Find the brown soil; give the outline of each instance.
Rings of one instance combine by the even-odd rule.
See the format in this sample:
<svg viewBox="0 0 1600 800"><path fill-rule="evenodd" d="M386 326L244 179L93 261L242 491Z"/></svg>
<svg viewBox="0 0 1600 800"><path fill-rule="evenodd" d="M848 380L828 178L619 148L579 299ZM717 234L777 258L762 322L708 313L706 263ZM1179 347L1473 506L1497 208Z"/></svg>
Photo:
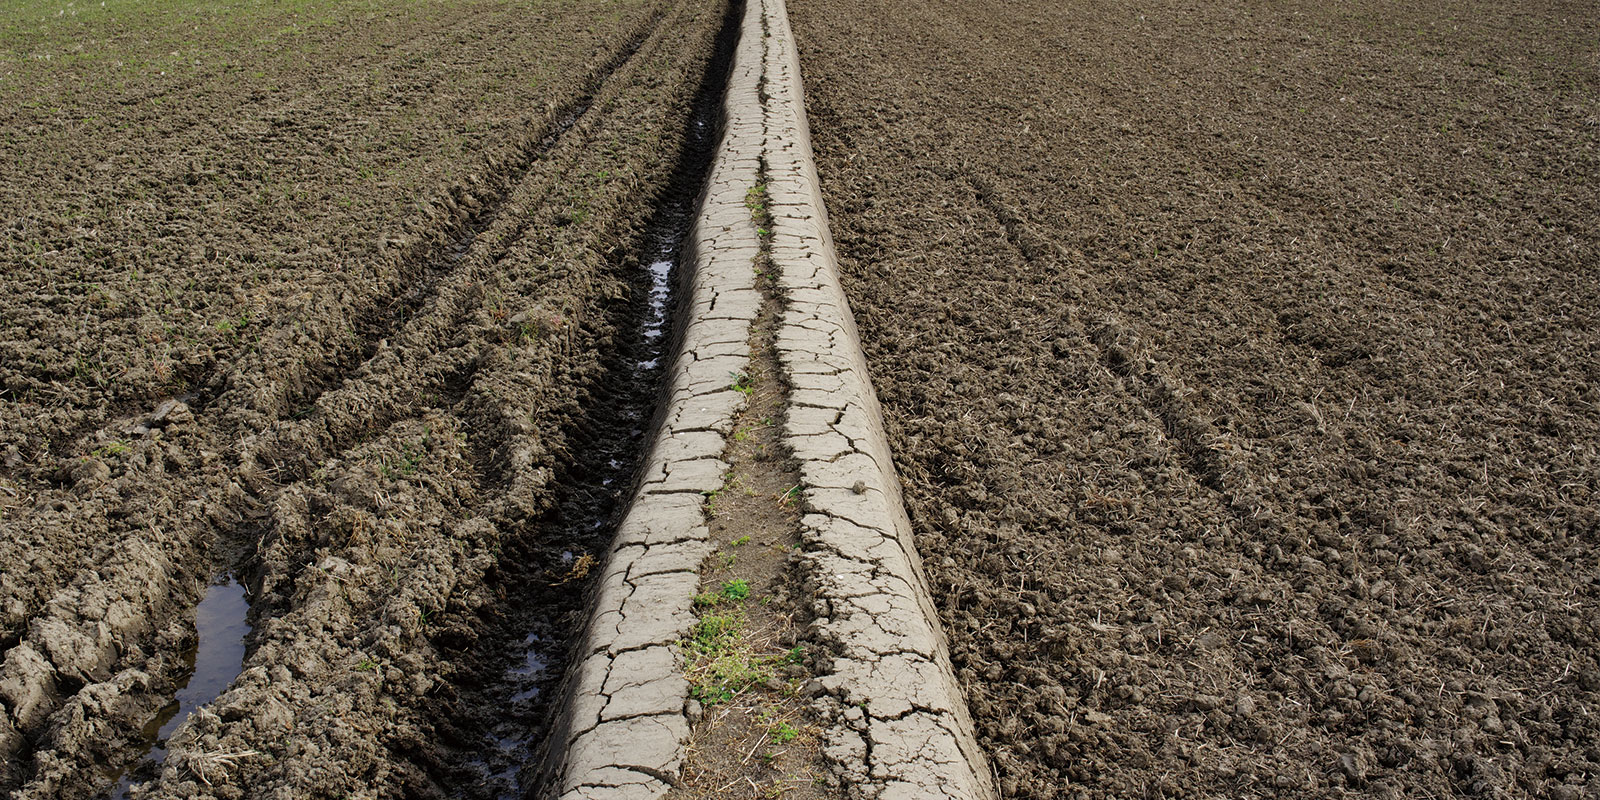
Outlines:
<svg viewBox="0 0 1600 800"><path fill-rule="evenodd" d="M813 132L832 221L932 587L980 733L1008 797L1253 796L1600 797L1600 320L1600 69L1600 24L1583 4L1153 3L1138 5L795 0L790 6L802 54Z"/></svg>
<svg viewBox="0 0 1600 800"><path fill-rule="evenodd" d="M718 800L722 798L780 798L810 800L838 795L821 755L822 736L807 691L815 660L802 641L811 616L810 597L804 594L799 569L801 494L799 473L781 439L789 400L774 346L782 303L771 263L764 254L757 264L757 284L766 296L750 333L750 369L733 380L747 395L746 406L735 416L732 440L722 458L730 465L724 488L706 500L711 543L715 549L702 568L701 594L694 601L700 622L686 647L691 696L691 732L682 779L669 796L674 800ZM754 192L747 201L761 231L771 228L764 197Z"/></svg>
<svg viewBox="0 0 1600 800"><path fill-rule="evenodd" d="M4 31L8 56L84 43L121 68L187 37L200 64L182 81L151 68L110 79L65 57L54 72L20 55L1 90L10 135L0 142L0 258L0 611L0 792L17 797L87 797L110 785L93 764L120 766L139 756L139 731L168 700L203 588L220 572L237 572L249 587L254 628L243 673L228 692L177 730L163 771L132 796L478 796L491 790L461 784L463 750L482 744L461 699L482 675L483 639L515 608L536 604L553 634L551 674L560 675L561 634L580 625L585 571L605 532L573 531L561 518L620 399L649 391L628 369L647 290L638 238L670 179L725 4L568 2L511 8L499 3L375 4L323 4L314 27L272 15L157 16L84 30ZM79 88L52 105L34 96L56 83Z"/></svg>

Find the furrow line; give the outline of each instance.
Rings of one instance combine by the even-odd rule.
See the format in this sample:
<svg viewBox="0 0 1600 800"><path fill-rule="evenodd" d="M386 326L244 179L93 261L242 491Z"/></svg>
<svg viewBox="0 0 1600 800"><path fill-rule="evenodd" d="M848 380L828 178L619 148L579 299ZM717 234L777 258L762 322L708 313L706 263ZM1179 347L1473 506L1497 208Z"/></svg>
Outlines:
<svg viewBox="0 0 1600 800"><path fill-rule="evenodd" d="M562 693L566 703L547 739L545 793L566 798L658 797L666 792L681 772L689 725L684 709L689 695L678 644L694 623L691 603L698 586L698 566L710 551L702 497L721 488L726 465L720 458L744 396L730 385L729 376L742 372L750 360L743 343L761 302L753 264L761 252L757 231L744 204L745 193L758 182L762 131L757 90L761 69L759 37L750 35L759 18L746 10L723 104L723 134L690 237L684 323L667 380L667 393L653 446L628 511L620 525L592 606L589 626Z"/></svg>

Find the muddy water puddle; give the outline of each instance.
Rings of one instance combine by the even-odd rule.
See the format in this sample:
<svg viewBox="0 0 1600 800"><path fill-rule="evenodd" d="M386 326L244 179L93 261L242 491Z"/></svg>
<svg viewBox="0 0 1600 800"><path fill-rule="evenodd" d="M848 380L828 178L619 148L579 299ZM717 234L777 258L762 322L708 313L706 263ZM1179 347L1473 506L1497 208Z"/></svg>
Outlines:
<svg viewBox="0 0 1600 800"><path fill-rule="evenodd" d="M250 631L247 616L249 605L244 586L229 576L210 586L196 610L197 640L194 647L183 656L185 671L179 678L173 701L163 708L144 728L145 750L141 757L118 776L118 782L109 795L112 800L124 800L132 788L150 778L166 759L168 739L181 723L197 709L214 701L241 671L246 652L245 639Z"/></svg>

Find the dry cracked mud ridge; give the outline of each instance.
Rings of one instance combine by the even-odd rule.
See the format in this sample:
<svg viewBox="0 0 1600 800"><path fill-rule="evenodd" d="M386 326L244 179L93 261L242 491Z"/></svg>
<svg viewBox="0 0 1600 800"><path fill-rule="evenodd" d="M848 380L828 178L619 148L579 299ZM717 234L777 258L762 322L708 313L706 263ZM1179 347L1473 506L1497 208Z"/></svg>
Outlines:
<svg viewBox="0 0 1600 800"><path fill-rule="evenodd" d="M966 707L953 675L906 516L877 401L843 289L811 149L798 56L783 0L766 1L766 187L772 224L771 255L785 304L776 344L790 391L785 437L800 468L805 501L806 575L816 603L812 635L832 656L831 668L820 680L828 695L823 719L834 721L825 750L854 796L882 798L983 798L995 795L986 761L977 747Z"/></svg>
<svg viewBox="0 0 1600 800"><path fill-rule="evenodd" d="M1600 302L1600 139L1600 22L1580 4L1231 2L1090 3L817 0L791 4L824 198L930 589L981 744L1007 797L1600 797L1600 514L1600 330L1594 310Z"/></svg>
<svg viewBox="0 0 1600 800"><path fill-rule="evenodd" d="M915 554L878 411L836 269L806 128L797 60L783 2L760 2L746 6L725 104L726 131L694 233L695 255L683 333L663 421L644 477L614 545L589 627L584 660L568 691L567 725L555 786L563 798L665 797L682 773L690 697L680 645L696 622L691 602L709 546L703 497L723 490L734 417L747 398L729 379L747 371L752 327L764 298L755 273L761 257L777 271L778 324L773 345L789 395L782 437L800 471L803 494L803 574L814 603L808 637L823 653L814 707L825 726L823 753L851 798L992 798L994 788L954 680ZM764 191L772 231L763 240L747 202L756 191Z"/></svg>

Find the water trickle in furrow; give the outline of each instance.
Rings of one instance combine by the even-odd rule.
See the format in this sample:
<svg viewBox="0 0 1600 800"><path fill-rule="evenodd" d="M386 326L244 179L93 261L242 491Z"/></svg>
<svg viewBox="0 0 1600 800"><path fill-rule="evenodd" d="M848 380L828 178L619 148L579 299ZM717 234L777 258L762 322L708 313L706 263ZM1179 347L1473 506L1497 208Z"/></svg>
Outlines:
<svg viewBox="0 0 1600 800"><path fill-rule="evenodd" d="M194 648L183 655L185 671L178 679L174 700L162 708L143 730L144 754L121 772L107 776L118 780L110 795L111 800L124 800L134 786L148 779L165 760L167 753L166 743L171 735L193 711L214 701L241 671L246 652L245 639L251 630L246 618L249 608L244 587L229 576L224 576L220 581L211 585L196 610L197 641Z"/></svg>
<svg viewBox="0 0 1600 800"><path fill-rule="evenodd" d="M595 436L584 444L580 461L563 480L561 511L554 517L562 529L547 536L554 541L595 541L591 557L562 552L562 567L572 568L581 558L595 559L598 568L624 512L643 457L672 339L674 288L681 281L679 268L720 137L721 106L737 32L737 5L733 3L683 133L682 148L669 186L647 226L636 251L644 264L635 312L637 323L634 335L619 348L619 357L606 384L615 391L594 409L588 424ZM542 694L562 677L557 665L577 631L555 631L536 605L523 609L526 635L508 646L503 675L485 693L487 702L500 711L487 734L494 747L471 758L467 769L476 775L479 784L458 791L458 797L520 800L526 791L524 769L548 726L549 702Z"/></svg>

